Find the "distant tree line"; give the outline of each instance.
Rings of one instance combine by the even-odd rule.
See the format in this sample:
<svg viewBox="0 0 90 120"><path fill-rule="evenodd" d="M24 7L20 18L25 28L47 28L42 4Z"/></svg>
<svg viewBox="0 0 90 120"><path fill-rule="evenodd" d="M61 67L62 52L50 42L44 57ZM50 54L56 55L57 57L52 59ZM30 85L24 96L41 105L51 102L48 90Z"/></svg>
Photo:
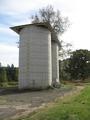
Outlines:
<svg viewBox="0 0 90 120"><path fill-rule="evenodd" d="M10 67L10 65L7 65L7 67L2 67L0 63L0 86L9 86L7 85L17 83L18 79L18 68L16 67L14 67L13 63Z"/></svg>

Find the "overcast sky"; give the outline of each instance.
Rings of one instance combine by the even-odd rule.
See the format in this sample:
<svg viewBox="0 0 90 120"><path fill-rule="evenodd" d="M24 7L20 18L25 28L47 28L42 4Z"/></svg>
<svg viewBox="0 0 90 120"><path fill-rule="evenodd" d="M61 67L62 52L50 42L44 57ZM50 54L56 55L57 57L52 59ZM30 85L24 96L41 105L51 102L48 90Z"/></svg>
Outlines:
<svg viewBox="0 0 90 120"><path fill-rule="evenodd" d="M19 37L16 33L9 29L9 27L18 25L30 23L30 16L36 13L38 10L39 9L48 5L52 5L55 9L55 10L59 9L61 12L62 16L68 16L69 19L71 23L71 25L67 32L64 33L62 37L63 40L72 44L74 50L79 49L86 49L90 50L90 1L88 0L0 0L0 62L5 66L8 64L12 64L12 63L16 66L18 66L18 48L17 43L19 39Z"/></svg>

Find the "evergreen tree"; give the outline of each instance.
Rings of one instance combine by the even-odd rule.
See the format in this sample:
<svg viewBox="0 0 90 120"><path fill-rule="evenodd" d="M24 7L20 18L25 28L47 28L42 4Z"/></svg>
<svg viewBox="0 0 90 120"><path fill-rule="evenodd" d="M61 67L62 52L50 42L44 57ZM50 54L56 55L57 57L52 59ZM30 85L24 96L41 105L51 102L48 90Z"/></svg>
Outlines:
<svg viewBox="0 0 90 120"><path fill-rule="evenodd" d="M5 66L2 70L2 82L7 83L8 81L7 80L7 76Z"/></svg>
<svg viewBox="0 0 90 120"><path fill-rule="evenodd" d="M7 75L8 82L12 81L11 80L11 70L10 65L7 65L6 71Z"/></svg>

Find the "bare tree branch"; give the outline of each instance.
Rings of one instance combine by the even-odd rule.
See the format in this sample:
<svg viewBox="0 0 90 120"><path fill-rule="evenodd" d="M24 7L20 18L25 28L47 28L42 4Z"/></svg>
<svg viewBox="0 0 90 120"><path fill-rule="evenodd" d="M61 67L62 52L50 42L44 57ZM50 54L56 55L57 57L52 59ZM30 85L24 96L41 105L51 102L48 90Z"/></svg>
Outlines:
<svg viewBox="0 0 90 120"><path fill-rule="evenodd" d="M39 10L38 14L37 14L33 16L32 17L32 23L46 22L50 24L52 27L55 33L56 32L58 34L62 34L66 31L70 24L69 19L68 21L68 17L62 17L60 11L59 10L55 11L53 7L50 5L44 8L40 9Z"/></svg>

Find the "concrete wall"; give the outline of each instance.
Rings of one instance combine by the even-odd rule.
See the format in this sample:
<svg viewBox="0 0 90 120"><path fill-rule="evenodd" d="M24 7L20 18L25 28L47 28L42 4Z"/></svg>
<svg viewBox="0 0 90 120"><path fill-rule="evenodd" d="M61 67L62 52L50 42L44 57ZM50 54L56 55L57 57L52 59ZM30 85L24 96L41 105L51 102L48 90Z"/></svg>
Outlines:
<svg viewBox="0 0 90 120"><path fill-rule="evenodd" d="M19 55L19 88L45 88L52 84L52 65L51 48L51 34L49 30L42 27L35 26L31 25L33 26L29 26L22 29L20 33L20 38Z"/></svg>
<svg viewBox="0 0 90 120"><path fill-rule="evenodd" d="M52 84L60 83L59 82L59 67L58 54L58 46L56 42L52 42Z"/></svg>

